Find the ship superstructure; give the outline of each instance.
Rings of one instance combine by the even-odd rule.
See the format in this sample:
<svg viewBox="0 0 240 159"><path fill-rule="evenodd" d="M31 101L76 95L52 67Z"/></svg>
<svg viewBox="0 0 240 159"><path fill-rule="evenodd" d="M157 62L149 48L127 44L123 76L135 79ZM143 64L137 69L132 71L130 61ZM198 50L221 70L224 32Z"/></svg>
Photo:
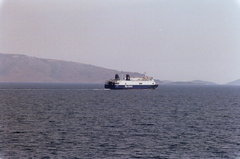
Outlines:
<svg viewBox="0 0 240 159"><path fill-rule="evenodd" d="M125 78L121 79L120 78L118 74L116 74L114 79L108 80L105 84L105 88L108 89L154 89L158 87L158 85L154 80L152 77L144 76L145 77L131 78L129 74L127 74Z"/></svg>

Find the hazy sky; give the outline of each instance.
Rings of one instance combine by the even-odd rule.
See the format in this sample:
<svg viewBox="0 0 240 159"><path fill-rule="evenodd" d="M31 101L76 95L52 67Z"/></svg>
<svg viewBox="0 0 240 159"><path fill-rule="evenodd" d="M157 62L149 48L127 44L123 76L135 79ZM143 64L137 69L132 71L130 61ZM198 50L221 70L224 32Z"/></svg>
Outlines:
<svg viewBox="0 0 240 159"><path fill-rule="evenodd" d="M119 70L143 72L162 80L192 80L196 79L207 80L222 83L231 81L240 78L240 0L0 0L0 52L22 54L46 58L61 59L91 64Z"/></svg>

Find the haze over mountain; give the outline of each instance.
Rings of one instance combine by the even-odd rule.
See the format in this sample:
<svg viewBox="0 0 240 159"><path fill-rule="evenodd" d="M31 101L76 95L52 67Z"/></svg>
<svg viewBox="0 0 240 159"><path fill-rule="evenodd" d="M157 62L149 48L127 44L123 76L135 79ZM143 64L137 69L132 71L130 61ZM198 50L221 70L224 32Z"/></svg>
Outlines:
<svg viewBox="0 0 240 159"><path fill-rule="evenodd" d="M76 83L102 83L106 80L114 77L116 73L120 74L121 72L116 70L108 69L91 65L73 62L63 61L59 60L43 59L24 55L12 54L0 54L0 82L53 82ZM130 72L123 72L123 74L129 73L133 76L143 76L143 74Z"/></svg>
<svg viewBox="0 0 240 159"><path fill-rule="evenodd" d="M227 83L227 85L240 85L240 79Z"/></svg>

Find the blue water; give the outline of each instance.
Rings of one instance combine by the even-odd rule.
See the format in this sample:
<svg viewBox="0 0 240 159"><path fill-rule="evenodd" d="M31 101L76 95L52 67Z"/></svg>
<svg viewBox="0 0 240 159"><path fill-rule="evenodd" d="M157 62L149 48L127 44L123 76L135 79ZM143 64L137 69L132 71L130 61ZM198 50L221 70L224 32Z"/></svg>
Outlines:
<svg viewBox="0 0 240 159"><path fill-rule="evenodd" d="M240 159L240 87L212 86L161 86L155 90L104 90L101 85L55 84L0 84L0 159L36 158L49 159L49 158L80 159L104 158L109 159L151 159Z"/></svg>

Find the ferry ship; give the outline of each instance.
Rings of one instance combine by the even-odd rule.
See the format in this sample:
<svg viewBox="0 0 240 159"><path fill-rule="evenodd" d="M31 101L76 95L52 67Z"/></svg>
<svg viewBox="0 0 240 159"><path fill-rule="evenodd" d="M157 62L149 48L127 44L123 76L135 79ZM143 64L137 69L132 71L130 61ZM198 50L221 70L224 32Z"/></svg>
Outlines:
<svg viewBox="0 0 240 159"><path fill-rule="evenodd" d="M131 78L129 74L126 75L126 78L120 79L119 75L117 73L115 76L115 79L113 79L106 81L105 86L106 89L155 89L159 86L158 85L154 80L152 77L144 76L145 77L135 78Z"/></svg>

